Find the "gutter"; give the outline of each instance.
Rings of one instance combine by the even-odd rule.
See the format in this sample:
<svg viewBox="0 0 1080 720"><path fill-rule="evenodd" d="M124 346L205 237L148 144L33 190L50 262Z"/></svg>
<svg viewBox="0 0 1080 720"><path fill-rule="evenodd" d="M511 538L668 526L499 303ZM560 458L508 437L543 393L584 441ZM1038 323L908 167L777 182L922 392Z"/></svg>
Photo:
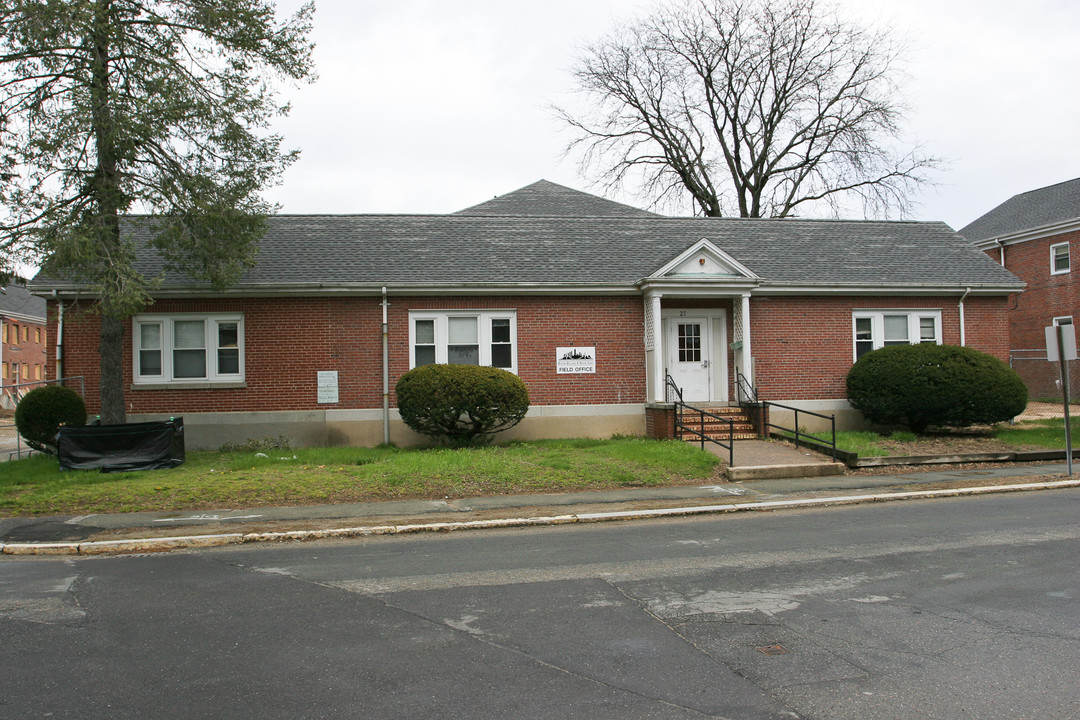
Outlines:
<svg viewBox="0 0 1080 720"><path fill-rule="evenodd" d="M382 323L381 327L382 341L382 364L383 386L383 444L389 445L390 439L389 394L389 363L388 340L388 310L387 289L384 285L381 290L382 298Z"/></svg>
<svg viewBox="0 0 1080 720"><path fill-rule="evenodd" d="M964 301L971 291L970 287L964 289L965 290L958 303L960 338L960 346L966 346L966 329L965 324Z"/></svg>
<svg viewBox="0 0 1080 720"><path fill-rule="evenodd" d="M63 299L59 297L58 293L54 290L52 295L57 299L58 305L58 313L57 336L55 352L56 360L56 378L58 382L63 379L63 323L64 303Z"/></svg>

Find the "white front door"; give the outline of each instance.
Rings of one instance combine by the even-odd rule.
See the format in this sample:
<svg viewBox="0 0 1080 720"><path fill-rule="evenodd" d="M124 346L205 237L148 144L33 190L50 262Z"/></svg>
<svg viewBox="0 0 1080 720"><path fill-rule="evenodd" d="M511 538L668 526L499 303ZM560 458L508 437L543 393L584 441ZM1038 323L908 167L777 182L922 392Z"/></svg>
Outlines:
<svg viewBox="0 0 1080 720"><path fill-rule="evenodd" d="M711 377L711 356L712 342L710 329L711 321L709 317L672 317L668 319L666 358L667 371L682 392L683 400L687 402L708 401L712 399Z"/></svg>

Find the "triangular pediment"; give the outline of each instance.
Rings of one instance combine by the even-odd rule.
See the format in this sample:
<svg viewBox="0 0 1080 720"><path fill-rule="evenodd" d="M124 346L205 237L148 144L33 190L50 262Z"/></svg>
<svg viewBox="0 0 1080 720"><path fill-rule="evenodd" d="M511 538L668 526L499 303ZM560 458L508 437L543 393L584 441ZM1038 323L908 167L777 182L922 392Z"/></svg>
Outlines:
<svg viewBox="0 0 1080 720"><path fill-rule="evenodd" d="M757 275L707 239L703 238L669 262L650 277L657 279L664 278L674 279L678 278L695 279L757 279Z"/></svg>

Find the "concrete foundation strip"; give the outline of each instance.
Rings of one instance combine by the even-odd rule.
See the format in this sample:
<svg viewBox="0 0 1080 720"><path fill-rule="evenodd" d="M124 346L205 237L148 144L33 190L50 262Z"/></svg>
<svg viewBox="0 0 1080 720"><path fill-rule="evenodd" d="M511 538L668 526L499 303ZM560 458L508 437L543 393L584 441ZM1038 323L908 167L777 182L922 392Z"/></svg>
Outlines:
<svg viewBox="0 0 1080 720"><path fill-rule="evenodd" d="M1080 487L1080 479L979 487L838 496L686 507L487 520L356 527L346 528L253 533L235 533L100 541L41 543L14 543L0 544L0 553L11 555L92 555L158 552L189 548L202 548L254 542L303 541L419 533L599 522L737 512L764 511L859 503L954 497L983 494Z"/></svg>

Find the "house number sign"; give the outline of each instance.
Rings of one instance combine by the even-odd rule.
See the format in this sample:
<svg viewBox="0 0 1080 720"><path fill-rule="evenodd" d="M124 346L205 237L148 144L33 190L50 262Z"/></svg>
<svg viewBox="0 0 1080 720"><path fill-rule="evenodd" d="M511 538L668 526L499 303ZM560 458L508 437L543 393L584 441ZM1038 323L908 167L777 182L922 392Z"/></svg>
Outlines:
<svg viewBox="0 0 1080 720"><path fill-rule="evenodd" d="M556 354L556 368L558 374L573 374L596 373L596 359L595 347L578 347L558 347Z"/></svg>

